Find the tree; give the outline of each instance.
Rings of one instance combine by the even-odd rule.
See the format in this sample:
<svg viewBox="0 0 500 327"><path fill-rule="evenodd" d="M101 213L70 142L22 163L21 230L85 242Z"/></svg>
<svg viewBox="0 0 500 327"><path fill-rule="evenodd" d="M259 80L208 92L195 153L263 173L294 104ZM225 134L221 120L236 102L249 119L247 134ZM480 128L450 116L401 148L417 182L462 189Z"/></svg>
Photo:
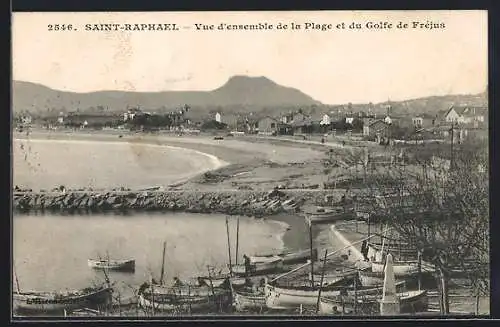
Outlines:
<svg viewBox="0 0 500 327"><path fill-rule="evenodd" d="M401 238L410 241L422 254L422 259L433 264L436 268L438 282L441 298L441 311L445 314L449 314L449 302L448 293L449 283L457 269L470 280L472 286L479 292L486 292L489 288L489 188L487 150L485 146L479 149L473 147L463 147L454 155L455 163L452 168L433 165L430 161L421 162L422 172L418 174L411 173L403 168L399 169L394 168L375 173L375 178L369 179L366 191L370 194L383 194L391 184L392 200L388 202L389 197L379 197L379 204L372 209L378 217L384 217L383 222L397 232Z"/></svg>

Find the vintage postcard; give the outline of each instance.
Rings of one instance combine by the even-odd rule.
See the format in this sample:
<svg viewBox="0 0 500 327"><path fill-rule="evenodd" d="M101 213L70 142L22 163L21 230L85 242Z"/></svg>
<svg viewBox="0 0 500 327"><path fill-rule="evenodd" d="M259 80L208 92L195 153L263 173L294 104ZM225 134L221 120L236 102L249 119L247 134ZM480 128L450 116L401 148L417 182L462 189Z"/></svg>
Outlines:
<svg viewBox="0 0 500 327"><path fill-rule="evenodd" d="M488 32L487 11L258 11L250 12L14 12L12 18L12 96L13 208L12 315L15 320L36 317L79 319L204 317L320 317L327 319L385 316L392 317L490 315L489 284Z"/></svg>

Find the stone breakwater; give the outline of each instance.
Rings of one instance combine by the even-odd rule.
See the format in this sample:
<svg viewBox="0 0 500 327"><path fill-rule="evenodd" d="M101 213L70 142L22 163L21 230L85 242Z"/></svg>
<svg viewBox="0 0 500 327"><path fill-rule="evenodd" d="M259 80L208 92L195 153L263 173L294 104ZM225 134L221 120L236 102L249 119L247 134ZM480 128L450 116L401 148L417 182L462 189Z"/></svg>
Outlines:
<svg viewBox="0 0 500 327"><path fill-rule="evenodd" d="M79 191L60 193L62 192L13 192L13 211L22 213L37 212L56 212L70 214L95 213L108 212L149 211L183 212L198 213L215 213L231 215L239 215L261 217L287 212L299 212L302 205L313 204L327 195L332 195L332 190L301 190L289 191L285 190L261 191L232 190L228 191L121 191L101 192Z"/></svg>

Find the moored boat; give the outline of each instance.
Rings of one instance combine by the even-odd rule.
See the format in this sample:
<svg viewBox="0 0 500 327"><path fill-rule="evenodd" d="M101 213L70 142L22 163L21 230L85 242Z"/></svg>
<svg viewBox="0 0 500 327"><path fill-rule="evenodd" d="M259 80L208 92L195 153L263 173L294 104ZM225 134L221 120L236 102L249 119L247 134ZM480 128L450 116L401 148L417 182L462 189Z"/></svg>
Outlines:
<svg viewBox="0 0 500 327"><path fill-rule="evenodd" d="M318 273L314 274L313 279L311 279L311 275L309 273L309 280L314 280L314 285L319 287L322 279L323 281L323 287L328 286L335 286L348 285L352 284L354 280L358 275L358 271L355 269L348 269L343 271L341 270L338 271L325 273L323 276Z"/></svg>
<svg viewBox="0 0 500 327"><path fill-rule="evenodd" d="M95 269L102 269L122 271L128 271L132 272L135 271L135 260L133 259L120 260L104 259L88 259L88 266Z"/></svg>
<svg viewBox="0 0 500 327"><path fill-rule="evenodd" d="M418 258L417 249L413 247L406 243L394 244L395 243L389 244L382 244L378 243L368 242L367 245L368 251L367 255L370 260L375 261L381 261L382 251L386 254L390 253L397 258L416 259Z"/></svg>
<svg viewBox="0 0 500 327"><path fill-rule="evenodd" d="M195 297L205 297L225 293L228 291L219 287L213 287L206 285L184 285L180 286L178 285L174 286L162 285L154 285L142 288L138 293L145 294L152 294L162 296L165 298L169 297L172 298Z"/></svg>
<svg viewBox="0 0 500 327"><path fill-rule="evenodd" d="M343 208L339 209L338 208L334 209L324 208L321 207L311 212L306 212L306 217L309 223L312 224L330 223L342 220L350 220L354 218L353 212L348 211L344 211Z"/></svg>
<svg viewBox="0 0 500 327"><path fill-rule="evenodd" d="M233 292L233 305L237 311L262 310L266 308L266 297L264 292L258 292L254 293L248 292Z"/></svg>
<svg viewBox="0 0 500 327"><path fill-rule="evenodd" d="M173 298L158 294L140 294L138 302L141 307L145 309L151 309L155 311L162 311L193 312L206 312L220 309L225 303L229 303L230 295L222 294L215 296L192 296L181 298Z"/></svg>
<svg viewBox="0 0 500 327"><path fill-rule="evenodd" d="M355 299L351 296L347 297L339 296L334 298L322 297L320 299L319 313L323 314L352 314L350 313L372 315L380 313L380 305L381 295L368 295L366 296L361 296L356 299L356 311L355 308ZM409 291L397 293L400 303L400 313L410 313L423 312L427 311L428 304L427 291L425 290L419 290L417 291Z"/></svg>
<svg viewBox="0 0 500 327"><path fill-rule="evenodd" d="M313 261L313 262L318 260L318 249L313 247L312 251L310 249L294 252L289 252L281 255L284 264L290 264L306 262L309 260Z"/></svg>
<svg viewBox="0 0 500 327"><path fill-rule="evenodd" d="M283 264L291 264L298 263L307 262L307 260L317 261L318 255L318 248L313 248L312 252L310 249L293 252L287 252L276 254L264 254L249 256L250 262L251 264L256 263L260 263L272 261L282 257L283 261Z"/></svg>
<svg viewBox="0 0 500 327"><path fill-rule="evenodd" d="M70 310L101 305L106 305L111 303L112 297L112 287L106 286L102 286L94 288L88 288L71 292L38 292L34 291L28 292L17 292L13 294L13 306L15 311L46 312Z"/></svg>
<svg viewBox="0 0 500 327"><path fill-rule="evenodd" d="M268 284L265 286L266 300L266 306L270 309L276 309L280 310L287 309L294 309L303 306L316 306L319 293L319 288L303 287L292 287L276 286ZM352 287L345 287L323 288L321 294L326 297L333 297L341 295L341 294L354 295L355 291L359 295L382 294L383 286L371 287L366 287L360 286L355 289ZM404 288L405 282L400 282L396 284L396 289L400 289Z"/></svg>
<svg viewBox="0 0 500 327"><path fill-rule="evenodd" d="M265 256L249 256L250 264L265 264L274 262L282 260L282 257L278 255L269 255Z"/></svg>
<svg viewBox="0 0 500 327"><path fill-rule="evenodd" d="M419 269L419 264L417 260L413 261L397 261L393 262L393 270L396 277L403 277L417 273L418 273ZM383 272L385 267L385 262L378 262L375 261L371 262L372 272ZM421 262L420 267L420 272L433 272L436 270L432 264L425 262Z"/></svg>
<svg viewBox="0 0 500 327"><path fill-rule="evenodd" d="M369 269L359 270L359 280L362 285L368 287L372 287L382 285L384 281L384 272L374 272ZM396 281L404 281L408 287L412 287L418 285L419 275L418 270L413 272L406 274L395 276ZM422 283L422 286L431 287L435 287L436 282L434 277L432 273L423 271L420 275L420 279Z"/></svg>
<svg viewBox="0 0 500 327"><path fill-rule="evenodd" d="M207 277L204 276L196 278L198 279L198 283L200 286L219 287L225 287L228 282L231 282L232 287L237 287L241 286L245 284L245 279L241 277L232 277L231 278L229 274L225 276Z"/></svg>
<svg viewBox="0 0 500 327"><path fill-rule="evenodd" d="M277 257L271 261L245 265L233 265L232 268L233 273L238 276L246 276L244 275L253 276L258 275L270 272L281 271L283 268L283 258Z"/></svg>

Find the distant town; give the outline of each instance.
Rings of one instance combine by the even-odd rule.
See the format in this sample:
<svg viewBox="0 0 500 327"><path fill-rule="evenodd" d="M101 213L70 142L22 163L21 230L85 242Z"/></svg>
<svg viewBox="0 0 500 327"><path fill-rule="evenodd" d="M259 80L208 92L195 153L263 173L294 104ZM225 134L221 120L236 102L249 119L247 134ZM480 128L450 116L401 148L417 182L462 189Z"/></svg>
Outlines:
<svg viewBox="0 0 500 327"><path fill-rule="evenodd" d="M466 139L488 139L488 109L486 105L481 106L462 104L450 106L447 110L432 114L394 114L392 104L388 103L379 106L369 105L364 108L357 107L354 111L351 104L336 106L332 106L329 111L319 109L315 106L308 106L274 115L256 112L242 113L227 113L212 110L204 115L192 114L187 104L168 112L159 113L140 107L128 108L120 112L109 112L103 106L94 108L93 112L68 111L43 115L33 115L26 111L15 115L13 121L14 127L21 132L33 126L50 130L71 129L106 130L106 129L151 132L167 131L181 134L185 133L194 134L201 132L227 133L228 135L257 134L273 136L286 135L301 136L305 139L313 135L341 135L357 137L382 144L411 141L417 142L440 142L450 137L450 131L454 132L454 142L460 142Z"/></svg>

